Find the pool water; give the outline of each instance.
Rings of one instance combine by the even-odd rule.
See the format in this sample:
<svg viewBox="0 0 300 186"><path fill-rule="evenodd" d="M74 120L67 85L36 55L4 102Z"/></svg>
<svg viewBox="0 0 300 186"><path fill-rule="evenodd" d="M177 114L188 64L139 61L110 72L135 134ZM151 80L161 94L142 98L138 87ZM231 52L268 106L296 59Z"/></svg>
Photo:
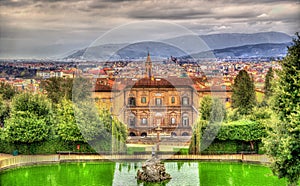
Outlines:
<svg viewBox="0 0 300 186"><path fill-rule="evenodd" d="M36 166L23 167L0 172L0 185L3 186L84 186L108 186L112 185L117 186L157 186L161 185L172 186L195 186L199 185L204 186L275 186L286 185L285 180L273 176L269 168L261 165L221 162L202 162L192 161L188 162L178 161L174 161L170 162L165 162L166 170L173 178L168 182L158 184L138 183L135 178L137 170L141 168L142 162L125 162L121 163L111 162L59 163L61 164L38 165Z"/></svg>

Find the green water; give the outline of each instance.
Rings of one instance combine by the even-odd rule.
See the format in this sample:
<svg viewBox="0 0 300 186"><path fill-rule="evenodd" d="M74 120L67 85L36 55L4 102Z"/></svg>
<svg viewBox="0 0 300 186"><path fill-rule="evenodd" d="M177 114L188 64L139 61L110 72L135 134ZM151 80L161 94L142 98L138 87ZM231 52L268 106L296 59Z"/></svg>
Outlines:
<svg viewBox="0 0 300 186"><path fill-rule="evenodd" d="M97 162L75 163L66 163L23 167L6 171L2 171L0 174L0 185L3 186L107 186L111 185L118 186L152 186L165 185L169 186L173 185L180 186L194 186L198 185L205 186L275 186L286 185L284 180L278 180L276 176L272 176L271 171L266 167L258 165L235 163L205 162L182 162L166 162L165 164L167 172L171 174L172 178L168 183L156 184L149 184L137 183L135 177L137 170L141 168L141 163L139 162L116 163L112 162Z"/></svg>

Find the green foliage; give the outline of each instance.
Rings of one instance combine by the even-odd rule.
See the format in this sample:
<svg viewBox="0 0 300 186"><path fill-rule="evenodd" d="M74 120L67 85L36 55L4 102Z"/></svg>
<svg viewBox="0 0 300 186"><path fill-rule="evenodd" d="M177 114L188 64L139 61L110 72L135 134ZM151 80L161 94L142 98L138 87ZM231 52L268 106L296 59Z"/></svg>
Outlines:
<svg viewBox="0 0 300 186"><path fill-rule="evenodd" d="M75 115L72 102L70 100L64 99L57 105L56 112L57 132L60 137L65 141L74 141L72 142L80 141L84 141L84 139L78 127L76 122Z"/></svg>
<svg viewBox="0 0 300 186"><path fill-rule="evenodd" d="M249 115L245 117L244 118L261 123L269 122L270 117L271 119L272 112L269 108L265 107L255 107L250 115Z"/></svg>
<svg viewBox="0 0 300 186"><path fill-rule="evenodd" d="M199 113L200 111L200 118L203 120L208 120L210 119L210 115L212 108L212 98L209 96L204 96L200 103Z"/></svg>
<svg viewBox="0 0 300 186"><path fill-rule="evenodd" d="M271 67L270 67L266 75L264 88L265 92L265 99L268 100L268 99L272 94L272 85L271 83L274 77L274 73Z"/></svg>
<svg viewBox="0 0 300 186"><path fill-rule="evenodd" d="M7 133L8 140L14 143L32 143L36 142L41 141L47 138L49 134L50 128L52 125L52 110L50 101L44 96L35 94L33 95L29 93L24 93L17 95L13 98L12 103L10 117L5 120L5 130Z"/></svg>
<svg viewBox="0 0 300 186"><path fill-rule="evenodd" d="M6 129L9 142L10 141L16 143L31 143L39 141L41 141L47 138L49 133L49 127L46 122L44 118L40 118L36 115L28 111L19 111L16 113L14 113L13 117L9 118L6 122Z"/></svg>
<svg viewBox="0 0 300 186"><path fill-rule="evenodd" d="M191 142L189 146L189 153L192 154L200 154L201 150L201 144L202 130L203 126L207 124L207 121L199 119L193 126L193 134L191 140Z"/></svg>
<svg viewBox="0 0 300 186"><path fill-rule="evenodd" d="M67 78L53 77L46 80L43 80L40 85L42 89L46 90L48 98L52 100L52 102L56 104L60 102L63 98L70 100L72 99L72 95L73 79Z"/></svg>
<svg viewBox="0 0 300 186"><path fill-rule="evenodd" d="M52 108L51 103L49 99L43 95L27 93L22 93L18 95L17 95L12 99L11 112L11 117L14 117L19 111L22 112L28 111L30 113L37 116L39 118L45 119L46 123L50 125L52 121Z"/></svg>
<svg viewBox="0 0 300 186"><path fill-rule="evenodd" d="M81 104L79 103L82 102L90 101L91 97L91 92L95 85L94 84L92 81L92 80L86 78L80 77L78 77L73 80L72 98L73 102L77 104Z"/></svg>
<svg viewBox="0 0 300 186"><path fill-rule="evenodd" d="M213 123L216 122L221 122L226 116L226 112L225 105L217 98L212 99L210 96L204 96L200 104L199 113L200 111L200 119L210 121Z"/></svg>
<svg viewBox="0 0 300 186"><path fill-rule="evenodd" d="M226 111L224 103L222 103L220 99L216 98L215 97L212 101L212 103L210 115L210 122L213 123L219 123L223 121L223 119L226 119Z"/></svg>
<svg viewBox="0 0 300 186"><path fill-rule="evenodd" d="M184 155L188 155L189 153L189 149L185 148L173 148L173 152L176 152L177 154Z"/></svg>
<svg viewBox="0 0 300 186"><path fill-rule="evenodd" d="M225 140L227 141L218 140L214 140L214 142L206 149L202 152L200 153L205 154L232 154L237 153L237 142L235 141Z"/></svg>
<svg viewBox="0 0 300 186"><path fill-rule="evenodd" d="M268 136L264 141L266 153L271 156L273 161L271 166L273 173L277 175L280 179L284 177L288 179L290 185L297 185L300 175L300 160L299 156L300 152L300 103L300 37L297 32L297 37L294 41L294 45L288 48L288 55L280 62L282 70L277 73L278 78L276 80L274 91L271 100L272 107L278 117L268 125Z"/></svg>
<svg viewBox="0 0 300 186"><path fill-rule="evenodd" d="M237 76L235 77L233 86L232 87L233 92L232 97L232 107L237 109L238 112L244 115L250 113L255 105L256 105L255 88L253 81L253 80L245 70L241 70Z"/></svg>
<svg viewBox="0 0 300 186"><path fill-rule="evenodd" d="M4 122L5 120L9 115L10 109L10 105L9 101L3 99L1 95L0 96L0 127L3 127L4 126Z"/></svg>
<svg viewBox="0 0 300 186"><path fill-rule="evenodd" d="M238 109L229 109L227 112L227 119L226 117L227 122L236 121L244 117L243 116L243 115L240 114L237 110Z"/></svg>
<svg viewBox="0 0 300 186"><path fill-rule="evenodd" d="M132 155L136 152L145 152L145 147L128 147L127 150L127 154Z"/></svg>
<svg viewBox="0 0 300 186"><path fill-rule="evenodd" d="M2 98L5 100L10 100L13 96L17 94L17 90L11 85L7 83L3 82L0 82L0 95L2 95Z"/></svg>
<svg viewBox="0 0 300 186"><path fill-rule="evenodd" d="M218 140L232 140L249 141L253 141L260 140L266 135L264 126L257 122L256 122L249 120L238 120L240 121L236 121L228 123L224 123L221 128L217 136Z"/></svg>

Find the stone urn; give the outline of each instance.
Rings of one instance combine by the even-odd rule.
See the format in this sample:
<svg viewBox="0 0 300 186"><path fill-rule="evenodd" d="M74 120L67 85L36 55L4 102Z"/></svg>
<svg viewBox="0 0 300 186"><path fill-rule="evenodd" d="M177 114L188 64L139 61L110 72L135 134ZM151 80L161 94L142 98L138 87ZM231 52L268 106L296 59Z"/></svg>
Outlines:
<svg viewBox="0 0 300 186"><path fill-rule="evenodd" d="M160 182L171 179L171 178L170 174L166 173L164 163L160 161L161 160L156 157L154 157L151 159L146 161L142 166L142 171L138 170L137 175L137 177L136 177L138 181L151 182Z"/></svg>

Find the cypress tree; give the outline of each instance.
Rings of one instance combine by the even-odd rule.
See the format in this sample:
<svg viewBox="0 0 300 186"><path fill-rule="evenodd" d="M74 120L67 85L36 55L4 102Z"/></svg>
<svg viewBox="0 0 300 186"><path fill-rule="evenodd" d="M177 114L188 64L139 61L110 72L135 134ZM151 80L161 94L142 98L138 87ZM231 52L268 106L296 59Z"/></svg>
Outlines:
<svg viewBox="0 0 300 186"><path fill-rule="evenodd" d="M272 94L272 89L271 82L274 77L274 73L272 68L270 67L266 75L264 88L265 92L265 100L269 100L268 99Z"/></svg>
<svg viewBox="0 0 300 186"><path fill-rule="evenodd" d="M233 108L237 108L237 111L241 114L249 114L252 110L256 103L255 89L253 80L249 75L246 70L241 70L238 74L234 80L234 83L232 87L233 92L232 97L232 106Z"/></svg>
<svg viewBox="0 0 300 186"><path fill-rule="evenodd" d="M300 175L300 160L299 156L300 152L300 90L300 38L298 33L296 33L297 38L293 40L293 46L289 47L287 56L280 62L282 70L277 73L278 77L276 80L275 88L271 100L272 107L276 114L277 118L277 122L270 122L268 130L268 136L264 141L266 151L269 156L271 156L272 162L271 167L274 174L281 178L287 178L289 185L296 186L299 181Z"/></svg>

